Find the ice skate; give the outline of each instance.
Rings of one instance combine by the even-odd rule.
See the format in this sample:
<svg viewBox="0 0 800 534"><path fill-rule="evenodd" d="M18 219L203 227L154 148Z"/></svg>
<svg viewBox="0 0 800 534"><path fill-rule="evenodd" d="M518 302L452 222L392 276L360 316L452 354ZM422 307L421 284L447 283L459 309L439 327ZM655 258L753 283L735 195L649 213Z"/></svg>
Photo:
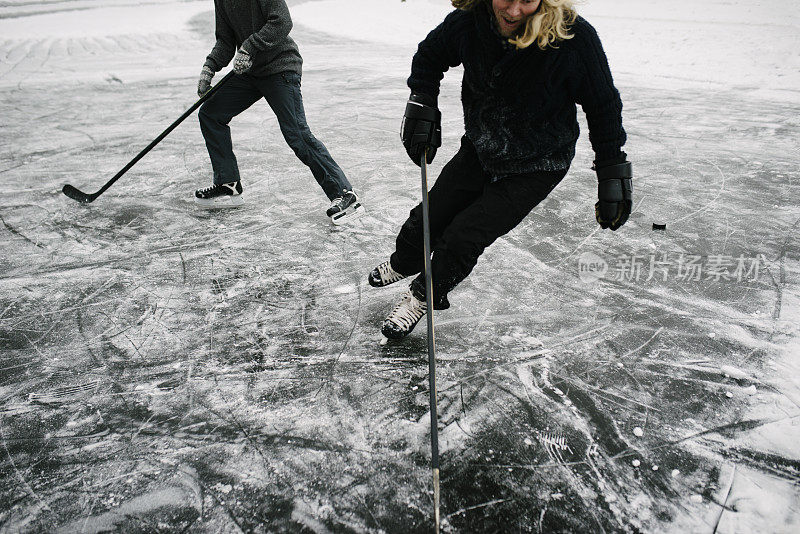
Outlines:
<svg viewBox="0 0 800 534"><path fill-rule="evenodd" d="M340 225L348 223L360 217L363 213L363 207L354 191L345 191L342 197L338 197L332 200L331 205L326 211L326 215L330 217L333 225Z"/></svg>
<svg viewBox="0 0 800 534"><path fill-rule="evenodd" d="M386 338L393 339L400 339L408 335L425 314L427 309L426 303L417 299L409 289L384 321L381 328L381 332Z"/></svg>
<svg viewBox="0 0 800 534"><path fill-rule="evenodd" d="M238 207L244 204L243 199L241 195L243 191L240 181L221 184L216 184L211 187L195 190L195 203L199 206L206 209L220 209Z"/></svg>
<svg viewBox="0 0 800 534"><path fill-rule="evenodd" d="M409 275L404 275L397 272L392 268L389 260L386 260L377 266L368 276L368 283L374 287L383 287L389 285L407 277Z"/></svg>

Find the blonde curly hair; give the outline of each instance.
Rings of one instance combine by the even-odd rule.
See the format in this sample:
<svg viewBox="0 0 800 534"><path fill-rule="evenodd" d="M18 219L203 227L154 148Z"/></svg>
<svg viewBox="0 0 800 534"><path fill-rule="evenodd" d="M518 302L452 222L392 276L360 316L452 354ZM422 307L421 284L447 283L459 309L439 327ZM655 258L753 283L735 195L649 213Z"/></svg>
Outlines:
<svg viewBox="0 0 800 534"><path fill-rule="evenodd" d="M526 48L535 42L542 51L549 46L555 48L558 41L569 39L573 37L569 32L568 26L574 22L577 16L573 0L541 0L540 6L534 14L527 20L524 32L509 41L520 49ZM455 8L467 11L475 9L481 3L486 4L492 13L492 0L452 0L452 4Z"/></svg>

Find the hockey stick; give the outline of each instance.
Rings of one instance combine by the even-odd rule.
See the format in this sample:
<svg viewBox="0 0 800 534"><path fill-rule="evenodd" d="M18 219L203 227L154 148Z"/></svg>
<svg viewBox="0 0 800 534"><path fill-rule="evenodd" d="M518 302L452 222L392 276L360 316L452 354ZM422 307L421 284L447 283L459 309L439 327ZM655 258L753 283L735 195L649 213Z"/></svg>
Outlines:
<svg viewBox="0 0 800 534"><path fill-rule="evenodd" d="M145 155L161 141L184 120L206 101L216 93L217 89L230 79L234 73L232 71L227 74L201 97L175 121L167 128L102 187L96 192L91 194L85 193L70 184L65 184L61 191L68 197L82 203L91 203L109 188L135 164Z"/></svg>
<svg viewBox="0 0 800 534"><path fill-rule="evenodd" d="M438 534L440 529L440 494L439 471L438 430L438 420L436 378L435 342L433 310L431 260L430 224L427 179L426 150L421 157L421 175L422 189L424 260L426 287L427 325L427 339L429 362L429 396L431 419L431 441L434 507L435 531Z"/></svg>

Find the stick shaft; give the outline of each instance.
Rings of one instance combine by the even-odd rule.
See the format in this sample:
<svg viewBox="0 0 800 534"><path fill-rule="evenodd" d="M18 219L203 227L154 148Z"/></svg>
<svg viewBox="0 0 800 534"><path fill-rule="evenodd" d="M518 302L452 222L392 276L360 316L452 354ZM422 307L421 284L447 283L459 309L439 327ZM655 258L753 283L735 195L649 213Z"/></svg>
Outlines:
<svg viewBox="0 0 800 534"><path fill-rule="evenodd" d="M113 177L99 190L91 195L92 200L103 193L110 187L154 147L158 144L181 123L199 107L216 93L217 89L230 79L234 73L229 72L215 85L201 97L188 109L149 144L143 149Z"/></svg>
<svg viewBox="0 0 800 534"><path fill-rule="evenodd" d="M434 511L436 532L438 533L440 524L439 471L438 426L435 343L433 304L433 291L431 265L430 223L427 178L426 153L424 151L421 160L421 170L423 221L424 261L425 271L427 315L427 339L429 362L429 396L431 420L431 446L434 492Z"/></svg>

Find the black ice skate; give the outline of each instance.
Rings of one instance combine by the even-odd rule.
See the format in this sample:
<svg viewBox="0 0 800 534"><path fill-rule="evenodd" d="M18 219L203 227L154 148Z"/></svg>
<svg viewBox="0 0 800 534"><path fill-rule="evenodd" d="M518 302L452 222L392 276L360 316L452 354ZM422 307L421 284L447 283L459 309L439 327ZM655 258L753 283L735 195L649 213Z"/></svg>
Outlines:
<svg viewBox="0 0 800 534"><path fill-rule="evenodd" d="M408 335L425 314L427 309L426 302L418 300L409 289L403 296L401 300L383 322L381 329L381 333L387 338L392 339L400 339Z"/></svg>
<svg viewBox="0 0 800 534"><path fill-rule="evenodd" d="M404 275L397 272L392 268L389 260L387 260L378 265L368 276L368 283L374 287L384 287L407 277L409 275Z"/></svg>
<svg viewBox="0 0 800 534"><path fill-rule="evenodd" d="M345 191L342 197L338 197L332 200L330 207L326 210L326 215L330 217L333 224L338 225L344 224L361 216L363 212L363 208L356 194L352 191Z"/></svg>
<svg viewBox="0 0 800 534"><path fill-rule="evenodd" d="M195 203L206 209L219 209L237 207L242 206L244 203L241 195L243 191L240 181L221 184L217 184L207 188L195 190Z"/></svg>

